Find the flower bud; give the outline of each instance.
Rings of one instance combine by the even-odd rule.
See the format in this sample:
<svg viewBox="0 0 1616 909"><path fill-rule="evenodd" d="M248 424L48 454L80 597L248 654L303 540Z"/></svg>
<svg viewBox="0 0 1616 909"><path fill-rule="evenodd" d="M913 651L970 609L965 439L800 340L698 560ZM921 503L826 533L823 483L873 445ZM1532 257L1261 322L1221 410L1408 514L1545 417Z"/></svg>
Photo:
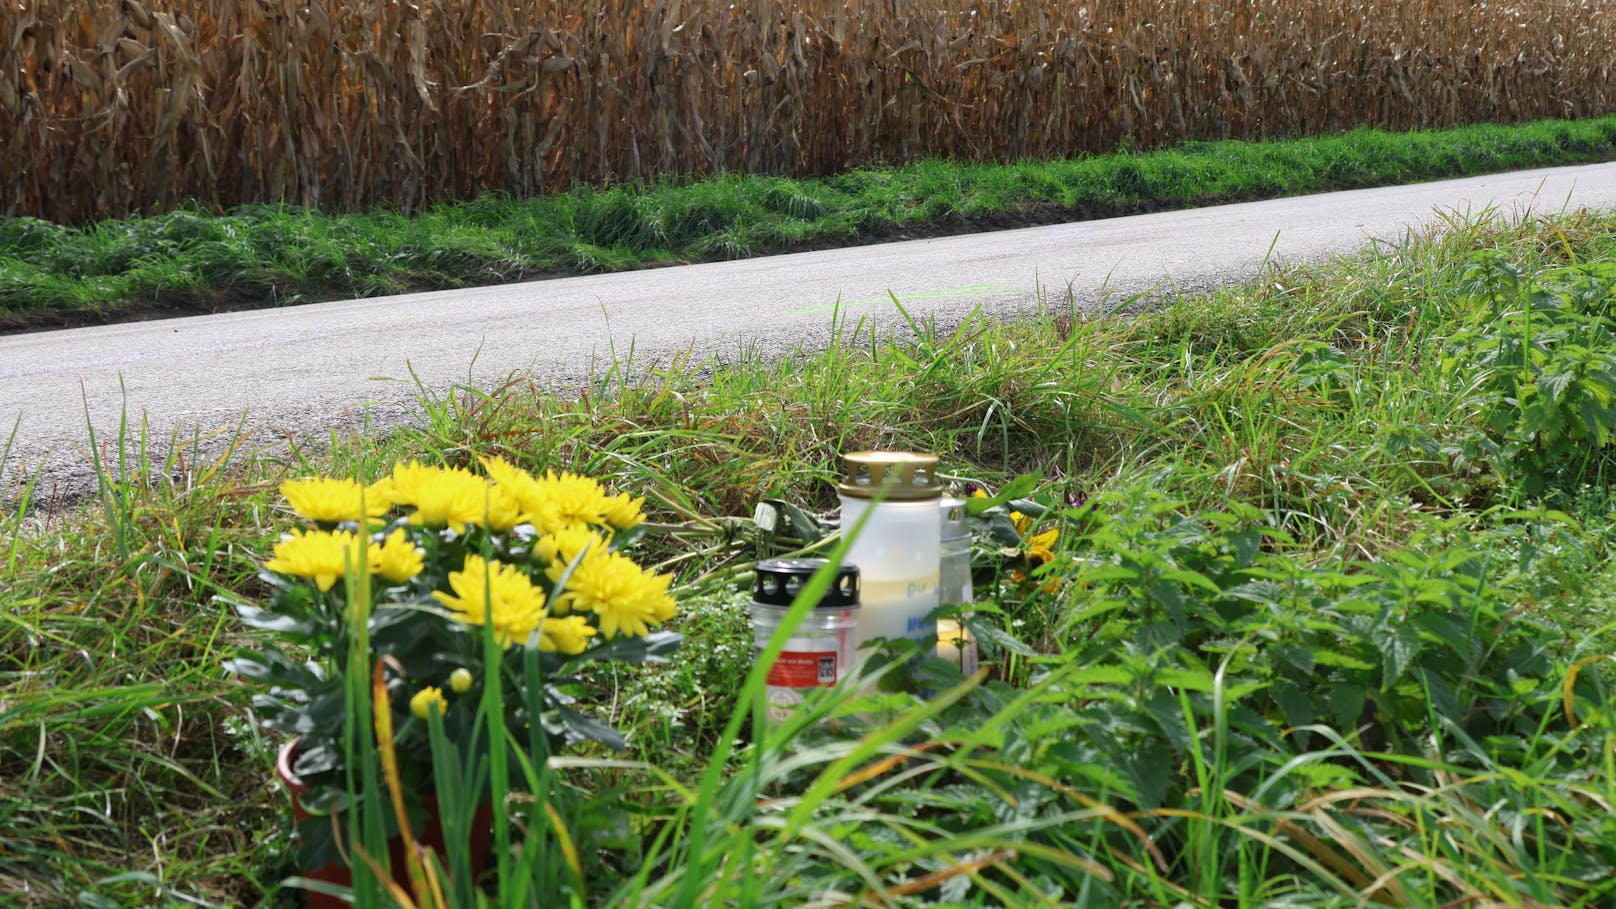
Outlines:
<svg viewBox="0 0 1616 909"><path fill-rule="evenodd" d="M452 691L457 694L463 694L471 688L473 681L473 677L470 671L464 668L456 668L449 677L449 684Z"/></svg>
<svg viewBox="0 0 1616 909"><path fill-rule="evenodd" d="M435 686L429 686L422 689L413 696L410 701L410 708L412 715L421 720L427 719L431 711L435 709L441 714L446 710L447 704L441 689Z"/></svg>

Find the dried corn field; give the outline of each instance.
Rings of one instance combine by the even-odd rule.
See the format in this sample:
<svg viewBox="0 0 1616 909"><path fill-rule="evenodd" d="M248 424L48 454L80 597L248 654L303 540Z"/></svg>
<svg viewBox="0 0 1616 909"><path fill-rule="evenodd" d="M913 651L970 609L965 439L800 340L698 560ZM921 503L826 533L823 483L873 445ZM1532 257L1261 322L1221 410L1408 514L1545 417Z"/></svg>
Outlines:
<svg viewBox="0 0 1616 909"><path fill-rule="evenodd" d="M0 0L0 212L72 221L168 208L190 199L209 206L281 200L335 210L389 204L403 208L497 189L522 196L590 183L727 170L807 175L929 154L983 160L1054 157L1185 139L1310 134L1367 124L1396 128L1598 115L1616 110L1616 5L1599 0L1040 0L590 0L145 0Z"/></svg>

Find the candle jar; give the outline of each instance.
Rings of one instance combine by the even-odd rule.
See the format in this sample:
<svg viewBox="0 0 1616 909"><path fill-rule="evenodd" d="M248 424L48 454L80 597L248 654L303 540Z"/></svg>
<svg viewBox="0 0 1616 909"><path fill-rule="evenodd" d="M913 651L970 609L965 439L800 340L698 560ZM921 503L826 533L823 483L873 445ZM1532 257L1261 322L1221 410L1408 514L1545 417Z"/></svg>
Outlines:
<svg viewBox="0 0 1616 909"><path fill-rule="evenodd" d="M793 631L784 648L767 670L765 697L769 719L776 723L786 718L802 702L805 689L833 686L851 672L856 653L854 636L860 605L860 572L857 566L844 563L839 569L833 584ZM829 563L824 559L769 559L757 564L751 609L755 647L760 654L775 633L793 603L815 572Z"/></svg>
<svg viewBox="0 0 1616 909"><path fill-rule="evenodd" d="M966 524L966 503L963 499L945 498L940 501L940 603L945 606L962 606L974 602L970 556L971 541ZM977 644L973 635L956 619L938 619L936 626L938 656L958 667L962 673L968 675L976 671L978 664Z"/></svg>
<svg viewBox="0 0 1616 909"><path fill-rule="evenodd" d="M845 475L840 487L842 534L851 538L848 559L861 567L861 601L856 636L859 647L878 638L922 641L935 633L935 623L927 620L939 603L941 485L936 473L936 455L880 451L851 453L844 457ZM855 536L854 528L867 512L869 518Z"/></svg>

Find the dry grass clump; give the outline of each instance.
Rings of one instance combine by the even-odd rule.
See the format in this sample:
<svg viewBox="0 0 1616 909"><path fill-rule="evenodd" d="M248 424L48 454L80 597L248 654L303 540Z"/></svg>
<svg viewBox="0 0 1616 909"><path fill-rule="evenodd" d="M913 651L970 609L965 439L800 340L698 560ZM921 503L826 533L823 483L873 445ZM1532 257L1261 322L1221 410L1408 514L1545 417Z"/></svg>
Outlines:
<svg viewBox="0 0 1616 909"><path fill-rule="evenodd" d="M275 200L345 210L385 203L403 207L494 190L526 195L588 183L732 170L804 176L927 154L988 161L1053 157L1184 139L1310 134L1365 124L1394 128L1596 115L1616 110L1609 49L1616 46L1616 6L1591 0L1456 3L1449 0L907 0L880 4L849 0L593 0L344 0L5 0L0 20L0 213L70 221L171 207L187 199L212 207Z"/></svg>

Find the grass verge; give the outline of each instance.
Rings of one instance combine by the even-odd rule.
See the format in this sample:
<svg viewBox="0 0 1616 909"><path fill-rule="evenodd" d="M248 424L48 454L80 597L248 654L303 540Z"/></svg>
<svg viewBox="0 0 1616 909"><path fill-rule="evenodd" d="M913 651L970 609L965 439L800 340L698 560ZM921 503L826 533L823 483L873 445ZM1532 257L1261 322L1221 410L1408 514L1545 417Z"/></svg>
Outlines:
<svg viewBox="0 0 1616 909"><path fill-rule="evenodd" d="M581 757L559 766L570 788L629 817L591 843L569 879L576 905L799 905L813 898L883 905L1603 905L1613 893L1616 725L1602 656L1616 643L1616 573L1608 568L1612 408L1616 401L1616 216L1583 213L1510 227L1476 221L1323 268L1298 268L1128 320L1084 321L1053 303L1039 319L938 330L920 323L908 339L837 336L829 350L712 368L678 363L631 381L613 371L584 396L564 399L525 382L421 397L421 425L388 438L346 437L318 459L107 464L101 503L24 533L21 514L7 519L0 657L0 901L18 905L287 904L288 820L245 690L218 666L244 632L227 607L265 597L255 571L288 519L274 484L309 471L374 477L399 457L463 464L484 454L591 474L648 499L650 559L679 572L687 646L672 664L589 681L632 747L617 763ZM1027 583L1007 574L981 578L986 680L938 677L944 699L890 702L894 720L843 739L805 728L758 747L735 741L737 701L752 642L732 581L780 543L746 518L761 498L828 510L837 452L869 447L936 450L951 474L993 487L1035 471L1054 552ZM812 707L850 722L858 706L827 696Z"/></svg>
<svg viewBox="0 0 1616 909"><path fill-rule="evenodd" d="M273 206L249 206L223 215L192 211L70 228L30 219L0 220L0 330L25 330L476 285L1035 224L1616 158L1616 116L1601 119L1394 133L1365 129L1331 137L1261 142L1200 142L1146 154L1120 153L1066 161L979 165L932 161L811 180L726 176L683 185L626 186L526 200L496 197L440 206L410 217L384 211L339 216Z"/></svg>

